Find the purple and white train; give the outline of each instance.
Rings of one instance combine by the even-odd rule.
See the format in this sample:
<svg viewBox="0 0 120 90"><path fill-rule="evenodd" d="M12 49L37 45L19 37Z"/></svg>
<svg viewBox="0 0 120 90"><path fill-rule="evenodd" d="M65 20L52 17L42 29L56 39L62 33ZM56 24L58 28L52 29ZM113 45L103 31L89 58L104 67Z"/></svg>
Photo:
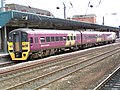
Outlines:
<svg viewBox="0 0 120 90"><path fill-rule="evenodd" d="M41 57L54 54L59 51L63 51L67 49L76 49L80 48L89 47L97 45L112 43L114 43L116 38L116 33L112 32L105 32L91 31L87 31L69 30L57 30L37 29L19 28L21 29L16 29L12 31L9 33L8 50L10 55L13 61L14 60L27 60L28 57L32 58Z"/></svg>

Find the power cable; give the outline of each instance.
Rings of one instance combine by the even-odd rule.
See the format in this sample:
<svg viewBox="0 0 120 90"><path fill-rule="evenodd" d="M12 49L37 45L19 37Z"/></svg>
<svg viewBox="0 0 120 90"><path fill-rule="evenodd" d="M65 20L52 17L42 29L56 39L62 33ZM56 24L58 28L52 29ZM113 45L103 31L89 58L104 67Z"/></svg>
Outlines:
<svg viewBox="0 0 120 90"><path fill-rule="evenodd" d="M71 1L69 2L75 13L76 13L76 10L75 10L73 5Z"/></svg>
<svg viewBox="0 0 120 90"><path fill-rule="evenodd" d="M85 14L85 16L87 12L91 2L91 0L89 0L87 8Z"/></svg>

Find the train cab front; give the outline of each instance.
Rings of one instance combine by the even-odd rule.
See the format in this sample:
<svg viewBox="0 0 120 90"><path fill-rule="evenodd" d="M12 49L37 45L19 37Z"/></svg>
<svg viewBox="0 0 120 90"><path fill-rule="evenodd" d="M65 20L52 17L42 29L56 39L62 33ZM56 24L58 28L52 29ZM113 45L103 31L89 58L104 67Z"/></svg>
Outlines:
<svg viewBox="0 0 120 90"><path fill-rule="evenodd" d="M27 57L28 59L30 49L29 44L27 37L27 33L20 31L13 31L9 33L8 49L8 51L10 55L12 60L27 60Z"/></svg>

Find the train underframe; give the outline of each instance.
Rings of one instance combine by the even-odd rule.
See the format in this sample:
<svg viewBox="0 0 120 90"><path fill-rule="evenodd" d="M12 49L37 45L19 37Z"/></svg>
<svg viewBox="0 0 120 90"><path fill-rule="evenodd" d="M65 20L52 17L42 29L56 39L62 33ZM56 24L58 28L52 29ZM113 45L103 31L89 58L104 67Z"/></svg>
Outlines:
<svg viewBox="0 0 120 90"><path fill-rule="evenodd" d="M43 58L44 57L52 55L57 54L64 51L64 52L67 51L71 51L81 49L92 47L100 45L103 45L113 43L116 41L114 40L109 40L111 41L106 41L94 43L89 43L81 45L77 45L69 47L67 47L55 48L49 49L38 51L30 52L29 59Z"/></svg>

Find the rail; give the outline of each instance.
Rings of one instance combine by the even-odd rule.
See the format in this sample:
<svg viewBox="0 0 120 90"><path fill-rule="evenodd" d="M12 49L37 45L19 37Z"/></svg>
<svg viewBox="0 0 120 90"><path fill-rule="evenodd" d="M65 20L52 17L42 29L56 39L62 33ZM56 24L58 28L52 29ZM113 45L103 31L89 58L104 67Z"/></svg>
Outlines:
<svg viewBox="0 0 120 90"><path fill-rule="evenodd" d="M106 79L105 79L97 86L92 90L101 90L102 86L103 88L107 82L116 75L116 73L120 71L120 64L119 67L116 69L110 74L109 75Z"/></svg>
<svg viewBox="0 0 120 90"><path fill-rule="evenodd" d="M39 76L36 78L31 79L22 83L17 84L6 89L7 90L11 90L21 88L23 89L28 88L28 89L31 88L35 90L37 90L51 83L56 81L69 75L73 73L78 71L79 70L83 69L96 63L101 61L110 56L112 56L112 55L117 53L120 52L120 51L119 49L115 49L115 50L108 51L99 55L97 55L88 59L81 61L78 62L68 66L62 68L51 72L43 75L41 76ZM85 62L89 61L92 60L92 62L90 62L84 65L80 65ZM34 82L36 85L32 87L28 85L28 84L32 85L30 84ZM46 81L48 82L45 82Z"/></svg>

